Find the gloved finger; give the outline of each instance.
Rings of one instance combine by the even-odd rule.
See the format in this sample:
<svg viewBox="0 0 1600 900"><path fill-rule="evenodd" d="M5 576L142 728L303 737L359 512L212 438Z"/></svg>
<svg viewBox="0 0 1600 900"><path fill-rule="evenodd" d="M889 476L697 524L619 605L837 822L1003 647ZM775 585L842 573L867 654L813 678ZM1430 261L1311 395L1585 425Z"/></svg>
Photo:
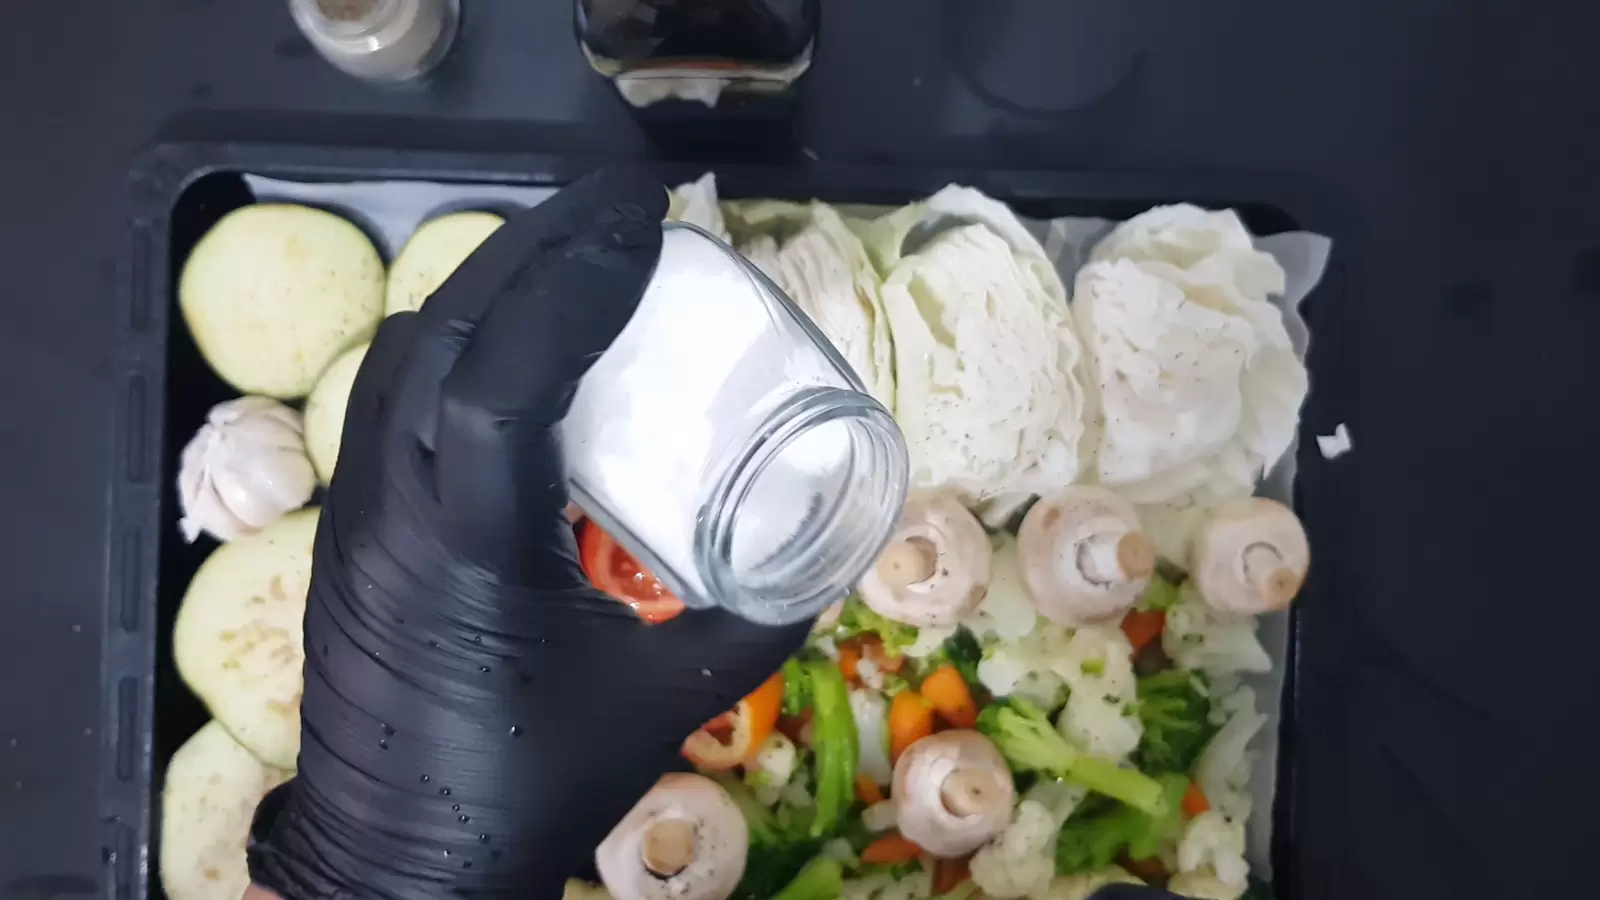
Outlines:
<svg viewBox="0 0 1600 900"><path fill-rule="evenodd" d="M339 448L341 460L356 460L350 466L366 468L378 459L388 405L391 401L414 338L417 324L415 314L407 312L390 316L383 321L363 357L348 398Z"/></svg>
<svg viewBox="0 0 1600 900"><path fill-rule="evenodd" d="M486 527L502 527L534 517L565 525L561 512L567 501L563 463L553 426L565 416L579 381L631 318L659 259L662 237L658 214L664 211L664 192L641 175L638 193L653 199L653 208L626 198L593 213L590 223L555 251L531 263L486 317L446 378L441 391L434 475L438 499L445 508L468 510Z"/></svg>
<svg viewBox="0 0 1600 900"><path fill-rule="evenodd" d="M540 262L575 235L590 228L599 214L630 204L658 223L666 214L665 188L656 180L635 170L605 169L579 179L539 205L514 214L471 255L423 305L419 312L421 336L404 380L402 408L396 415L427 449L434 451L439 411L438 386L471 341L482 319L503 299L524 291ZM522 352L536 352L539 346L526 334Z"/></svg>
<svg viewBox="0 0 1600 900"><path fill-rule="evenodd" d="M690 685L705 696L713 714L729 707L754 690L803 646L813 624L812 620L781 626L760 625L722 609L688 610L668 622L646 628L639 636L638 658L650 661L642 668L641 677L660 683Z"/></svg>

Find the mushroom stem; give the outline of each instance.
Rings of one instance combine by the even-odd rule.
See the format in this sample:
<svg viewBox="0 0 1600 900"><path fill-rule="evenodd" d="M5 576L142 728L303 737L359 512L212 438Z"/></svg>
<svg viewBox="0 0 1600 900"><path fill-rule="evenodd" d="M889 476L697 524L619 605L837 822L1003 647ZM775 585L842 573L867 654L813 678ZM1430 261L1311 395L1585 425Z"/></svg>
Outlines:
<svg viewBox="0 0 1600 900"><path fill-rule="evenodd" d="M641 861L647 870L661 878L669 878L683 871L694 859L697 844L695 829L691 823L678 819L659 819L648 826L641 838L640 851Z"/></svg>
<svg viewBox="0 0 1600 900"><path fill-rule="evenodd" d="M938 548L931 540L918 536L913 536L893 543L885 550L877 565L879 578L888 586L899 589L928 580L937 570Z"/></svg>
<svg viewBox="0 0 1600 900"><path fill-rule="evenodd" d="M1078 544L1075 562L1083 578L1093 584L1109 584L1122 581L1132 581L1146 577L1154 571L1155 549L1150 539L1140 531L1109 530L1096 532Z"/></svg>
<svg viewBox="0 0 1600 900"><path fill-rule="evenodd" d="M959 768L949 774L940 784L940 800L945 809L952 814L963 818L978 815L988 810L996 803L1003 791L996 783L994 772L980 769L968 768Z"/></svg>
<svg viewBox="0 0 1600 900"><path fill-rule="evenodd" d="M1295 569L1286 565L1281 553L1271 543L1257 542L1247 546L1240 555L1243 579L1253 585L1262 597L1273 607L1284 605L1291 601L1301 586L1302 579Z"/></svg>

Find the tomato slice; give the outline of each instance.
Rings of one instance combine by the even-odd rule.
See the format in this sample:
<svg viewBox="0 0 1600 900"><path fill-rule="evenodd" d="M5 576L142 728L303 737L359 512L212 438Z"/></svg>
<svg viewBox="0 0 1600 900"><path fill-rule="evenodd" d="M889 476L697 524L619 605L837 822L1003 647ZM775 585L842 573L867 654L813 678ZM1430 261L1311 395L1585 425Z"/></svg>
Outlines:
<svg viewBox="0 0 1600 900"><path fill-rule="evenodd" d="M685 605L666 588L656 576L640 565L633 556L591 520L585 518L579 527L580 562L585 573L597 589L632 607L642 620L653 624L670 620L683 611Z"/></svg>
<svg viewBox="0 0 1600 900"><path fill-rule="evenodd" d="M781 711L785 681L780 671L774 674L755 691L743 699L731 710L716 717L688 737L683 744L682 753L700 771L725 771L752 759L777 726Z"/></svg>

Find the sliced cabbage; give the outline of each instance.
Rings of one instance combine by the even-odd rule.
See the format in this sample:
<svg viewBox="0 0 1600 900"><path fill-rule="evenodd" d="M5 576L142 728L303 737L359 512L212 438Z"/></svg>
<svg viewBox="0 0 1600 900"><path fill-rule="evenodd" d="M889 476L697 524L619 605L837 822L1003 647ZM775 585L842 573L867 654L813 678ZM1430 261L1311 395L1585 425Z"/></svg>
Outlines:
<svg viewBox="0 0 1600 900"><path fill-rule="evenodd" d="M206 724L177 750L168 766L161 795L160 881L169 900L239 900L250 883L245 846L258 804L266 794L294 773L263 764L241 745L216 720Z"/></svg>
<svg viewBox="0 0 1600 900"><path fill-rule="evenodd" d="M726 213L741 252L794 300L851 366L871 394L892 411L894 407L894 370L889 325L881 300L880 279L861 241L835 209L816 201L805 205L771 201L729 204Z"/></svg>
<svg viewBox="0 0 1600 900"><path fill-rule="evenodd" d="M1236 214L1182 205L1155 208L1118 226L1095 250L1076 278L1072 313L1087 357L1088 384L1100 408L1088 436L1094 451L1093 478L1141 504L1193 503L1192 493L1204 504L1248 490L1290 447L1308 386L1307 371L1292 349L1281 312L1267 297L1284 289L1284 271L1270 254L1257 250Z"/></svg>
<svg viewBox="0 0 1600 900"><path fill-rule="evenodd" d="M381 258L370 240L352 223L322 210L293 205L260 204L242 207L222 218L198 243L184 265L178 284L179 307L201 353L218 375L242 392L289 400L305 396L327 365L348 347L370 340L383 316L385 275Z"/></svg>
<svg viewBox="0 0 1600 900"><path fill-rule="evenodd" d="M1085 400L1081 372L1081 351L1065 303L1065 289L1039 243L1005 206L972 189L950 186L929 199L862 226L868 249L884 278L883 299L895 348L896 415L909 445L914 486L954 488L971 504L987 503L986 518L998 522L1029 496L1073 482L1081 469L1080 444L1085 429Z"/></svg>
<svg viewBox="0 0 1600 900"><path fill-rule="evenodd" d="M472 211L455 213L439 217L422 224L407 241L392 265L386 293L385 310L387 315L420 309L423 304L486 239L503 224L504 219L492 213Z"/></svg>
<svg viewBox="0 0 1600 900"><path fill-rule="evenodd" d="M668 220L679 221L694 225L728 242L730 237L719 202L714 172L707 172L697 180L680 185L669 192Z"/></svg>

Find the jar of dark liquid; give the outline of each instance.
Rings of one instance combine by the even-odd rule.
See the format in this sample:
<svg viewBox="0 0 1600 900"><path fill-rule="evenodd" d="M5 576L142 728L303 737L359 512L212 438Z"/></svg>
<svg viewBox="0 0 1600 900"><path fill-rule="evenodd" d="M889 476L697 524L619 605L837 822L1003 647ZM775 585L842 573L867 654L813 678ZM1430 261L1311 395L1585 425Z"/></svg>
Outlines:
<svg viewBox="0 0 1600 900"><path fill-rule="evenodd" d="M811 62L818 22L820 0L576 0L576 25L580 45L592 68L613 81L622 97L637 109L664 103L700 104L707 108L751 98L780 98L788 96Z"/></svg>

